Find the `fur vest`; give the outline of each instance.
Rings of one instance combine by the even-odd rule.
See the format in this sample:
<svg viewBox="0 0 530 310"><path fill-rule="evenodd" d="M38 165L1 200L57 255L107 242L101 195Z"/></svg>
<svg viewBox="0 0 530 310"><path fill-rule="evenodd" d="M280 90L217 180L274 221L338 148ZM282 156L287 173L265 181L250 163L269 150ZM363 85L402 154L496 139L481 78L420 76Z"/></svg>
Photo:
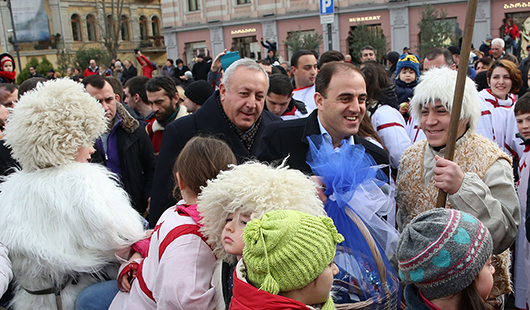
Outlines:
<svg viewBox="0 0 530 310"><path fill-rule="evenodd" d="M424 157L426 148L430 147L427 140L423 140L414 144L403 153L400 169L400 175L396 184L399 210L404 221L401 226L405 227L414 217L423 212L435 208L438 194L438 189L435 185L434 179L424 181ZM457 142L453 161L458 164L464 173L471 172L476 173L481 180L486 172L494 162L500 159L507 160L511 165L512 161L508 155L498 148L494 142L477 134L468 132ZM492 262L496 270L494 277L494 287L491 293L495 296L511 292L510 275L510 268L511 262L509 249L498 255L493 255ZM453 208L451 202L447 199L446 208Z"/></svg>
<svg viewBox="0 0 530 310"><path fill-rule="evenodd" d="M126 192L119 187L116 179L106 168L95 164L81 163L73 163L68 165L27 172L23 170L10 175L0 186L0 228L0 239L8 247L16 282L14 302L15 309L58 309L55 294L32 295L26 291L39 291L64 286L60 293L63 310L72 310L78 293L87 286L99 280L97 278L105 274L113 278L117 269L108 267L116 262L115 251L126 248L143 237L143 230L140 215L132 208Z"/></svg>

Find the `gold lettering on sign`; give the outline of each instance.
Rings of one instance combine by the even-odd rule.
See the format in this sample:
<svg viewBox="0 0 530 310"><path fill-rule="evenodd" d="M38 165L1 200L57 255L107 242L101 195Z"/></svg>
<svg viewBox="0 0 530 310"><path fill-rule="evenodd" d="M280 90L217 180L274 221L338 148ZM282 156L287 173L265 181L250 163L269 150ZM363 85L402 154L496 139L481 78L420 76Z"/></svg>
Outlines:
<svg viewBox="0 0 530 310"><path fill-rule="evenodd" d="M241 29L235 30L231 30L231 34L233 35L238 34L253 33L257 31L256 28L249 28L245 29Z"/></svg>
<svg viewBox="0 0 530 310"><path fill-rule="evenodd" d="M509 3L504 4L503 8L506 10L507 9L511 9L526 8L530 8L530 0L529 2L525 2Z"/></svg>
<svg viewBox="0 0 530 310"><path fill-rule="evenodd" d="M380 15L376 16L372 16L358 17L349 18L349 21L350 23L355 22L374 21L379 21L381 17Z"/></svg>

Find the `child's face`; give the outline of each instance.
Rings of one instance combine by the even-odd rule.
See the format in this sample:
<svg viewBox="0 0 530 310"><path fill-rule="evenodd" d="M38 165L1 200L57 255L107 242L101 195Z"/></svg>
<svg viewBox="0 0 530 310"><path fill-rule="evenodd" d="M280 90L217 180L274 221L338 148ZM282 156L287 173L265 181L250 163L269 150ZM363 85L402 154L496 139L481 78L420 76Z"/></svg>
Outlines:
<svg viewBox="0 0 530 310"><path fill-rule="evenodd" d="M492 289L494 280L493 279L493 274L495 273L495 269L491 262L491 255L486 263L477 276L475 281L477 290L480 296L485 300L486 300L488 296Z"/></svg>
<svg viewBox="0 0 530 310"><path fill-rule="evenodd" d="M336 264L332 261L326 268L316 279L303 289L307 289L307 294L311 299L306 302L307 305L323 303L328 300L334 276L338 274L339 270Z"/></svg>
<svg viewBox="0 0 530 310"><path fill-rule="evenodd" d="M406 83L410 83L416 80L416 75L415 71L411 68L407 67L405 67L401 69L399 75L399 79Z"/></svg>
<svg viewBox="0 0 530 310"><path fill-rule="evenodd" d="M530 113L523 113L525 114L520 114L516 115L516 121L518 130L520 134L525 140L530 139Z"/></svg>
<svg viewBox="0 0 530 310"><path fill-rule="evenodd" d="M12 62L8 61L6 61L3 66L3 71L8 72L12 72L13 70L13 66Z"/></svg>
<svg viewBox="0 0 530 310"><path fill-rule="evenodd" d="M242 255L244 246L244 242L242 236L244 227L245 227L248 221L250 221L250 213L241 213L237 210L235 213L231 214L227 217L225 226L222 232L222 243L226 252L233 255L240 256Z"/></svg>

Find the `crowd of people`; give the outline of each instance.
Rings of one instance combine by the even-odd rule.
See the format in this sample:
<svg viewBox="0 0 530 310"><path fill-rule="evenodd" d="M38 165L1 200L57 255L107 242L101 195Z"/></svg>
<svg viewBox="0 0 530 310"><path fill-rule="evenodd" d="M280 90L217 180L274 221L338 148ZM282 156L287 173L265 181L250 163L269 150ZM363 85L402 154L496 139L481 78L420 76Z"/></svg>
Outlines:
<svg viewBox="0 0 530 310"><path fill-rule="evenodd" d="M320 54L305 49L294 52L289 62L283 62L273 41L260 40L268 55L262 60L242 59L226 62L227 49L213 59L200 54L190 70L181 59L169 59L156 76L157 64L137 49L134 55L142 68L140 76L130 60L114 60L108 68L91 59L86 70L70 69L63 78L51 71L46 79L31 66L29 79L16 86L14 57L0 54L0 211L0 283L1 305L8 309L335 309L335 304L365 304L376 309L401 309L402 300L408 309L503 309L511 301L517 309L526 309L530 303L530 209L527 197L530 175L530 94L526 93L530 71L529 58L519 59L506 49L507 38L487 38L479 50L473 50L468 64L460 64L460 47L434 48L422 59L405 46L402 53L388 52L384 66L371 45L364 46L356 57L331 50ZM449 128L458 69L467 71L459 126ZM457 132L454 160L444 159L450 129ZM447 194L444 208L436 208L439 189ZM506 36L514 36L515 31L507 21ZM358 66L351 61L358 56Z"/></svg>

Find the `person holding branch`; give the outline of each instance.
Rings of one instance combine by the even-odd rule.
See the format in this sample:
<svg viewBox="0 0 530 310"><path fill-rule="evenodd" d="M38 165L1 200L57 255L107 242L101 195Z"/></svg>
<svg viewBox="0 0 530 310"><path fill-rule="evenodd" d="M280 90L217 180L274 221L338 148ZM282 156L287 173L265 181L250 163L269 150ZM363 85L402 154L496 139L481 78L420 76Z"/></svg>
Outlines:
<svg viewBox="0 0 530 310"><path fill-rule="evenodd" d="M495 282L491 300L511 291L509 271L510 257L508 249L515 239L520 221L520 214L517 195L515 191L510 157L493 142L476 134L476 129L480 116L480 99L471 79L466 78L460 119L457 129L457 139L453 161L444 158L447 150L451 113L453 106L453 98L458 73L447 68L431 69L421 77L413 98L410 107L425 134L427 139L416 143L406 150L403 154L396 185L396 198L399 208L397 217L398 227L402 231L414 217L423 212L435 208L439 188L448 194L447 208L452 208L469 213L479 219L492 233L494 248L493 262L497 271L495 275ZM495 304L502 304L502 297Z"/></svg>

